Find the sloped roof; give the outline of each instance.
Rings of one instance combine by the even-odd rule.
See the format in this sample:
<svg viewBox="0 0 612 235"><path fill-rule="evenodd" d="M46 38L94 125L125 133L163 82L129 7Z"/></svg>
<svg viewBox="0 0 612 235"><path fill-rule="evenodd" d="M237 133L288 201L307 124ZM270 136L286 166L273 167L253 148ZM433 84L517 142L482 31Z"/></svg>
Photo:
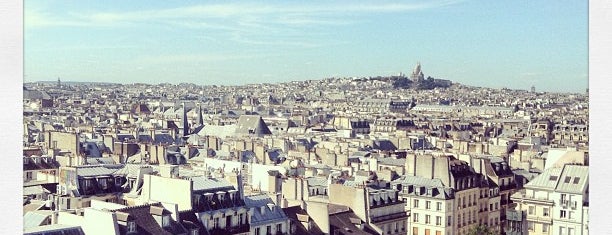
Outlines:
<svg viewBox="0 0 612 235"><path fill-rule="evenodd" d="M289 219L290 219L296 223L292 223L296 226L296 229L295 234L311 234L316 235L323 234L321 230L315 222L309 217L308 218L309 221L313 221L312 225L309 230L302 224L304 223L300 223L300 219L297 217L304 215L308 215L308 213L299 206L292 206L294 207L290 207L284 208L282 209Z"/></svg>
<svg viewBox="0 0 612 235"><path fill-rule="evenodd" d="M268 223L268 221L279 220L284 220L288 218L280 207L274 205L272 210L267 206L269 203L274 204L272 200L268 195L264 194L260 194L258 195L246 196L244 199L245 205L250 208L255 208L254 212L251 216L251 223L256 225L263 222ZM265 211L262 215L260 207L264 207Z"/></svg>
<svg viewBox="0 0 612 235"><path fill-rule="evenodd" d="M118 211L126 213L133 217L135 222L137 226L138 234L176 234L187 233L187 231L177 222L171 219L170 226L166 227L161 227L155 219L152 214L159 212L155 207L162 207L161 203L153 203L155 204L150 204L123 208L111 211ZM161 209L161 213L158 214L164 214L168 213L166 209Z"/></svg>
<svg viewBox="0 0 612 235"><path fill-rule="evenodd" d="M231 190L235 188L225 179L223 178L208 178L204 176L198 176L200 177L195 177L191 178L191 181L193 181L193 191L214 191Z"/></svg>
<svg viewBox="0 0 612 235"><path fill-rule="evenodd" d="M234 134L236 130L236 125L231 124L233 125L226 125L222 126L216 125L206 125L199 131L196 134L200 136L213 136L223 138L234 136Z"/></svg>
<svg viewBox="0 0 612 235"><path fill-rule="evenodd" d="M241 115L237 122L235 133L241 135L255 135L259 136L264 135L270 135L272 134L268 127L260 116L256 115Z"/></svg>
<svg viewBox="0 0 612 235"><path fill-rule="evenodd" d="M555 189L559 192L571 193L580 194L585 191L585 189L588 185L588 166L574 165L565 165L562 170L562 172L559 178Z"/></svg>
<svg viewBox="0 0 612 235"><path fill-rule="evenodd" d="M42 226L44 221L48 219L49 219L51 215L53 212L49 210L45 210L47 211L34 211L26 212L24 216L23 217L23 227L24 229L29 228L40 226Z"/></svg>
<svg viewBox="0 0 612 235"><path fill-rule="evenodd" d="M549 168L542 172L542 174L541 174L530 181L523 187L527 188L534 188L548 190L554 190L558 181L560 177L562 168Z"/></svg>
<svg viewBox="0 0 612 235"><path fill-rule="evenodd" d="M85 234L80 226L67 225L61 224L55 224L51 225L48 225L32 227L24 229L24 235L85 235Z"/></svg>

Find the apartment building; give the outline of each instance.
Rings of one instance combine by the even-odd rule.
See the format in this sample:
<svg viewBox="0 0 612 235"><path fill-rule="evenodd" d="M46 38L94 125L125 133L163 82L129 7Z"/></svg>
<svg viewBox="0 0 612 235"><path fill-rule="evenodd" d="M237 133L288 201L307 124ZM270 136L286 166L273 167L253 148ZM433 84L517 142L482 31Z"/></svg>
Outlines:
<svg viewBox="0 0 612 235"><path fill-rule="evenodd" d="M479 225L485 225L499 232L500 220L500 202L499 187L483 175L476 172L467 162L456 159L454 156L442 154L435 155L413 154L407 155L406 168L406 176L417 177L433 180L430 182L437 182L432 185L422 184L418 184L412 185L421 189L415 190L420 196L429 194L433 195L434 188L438 187L440 192L444 189L450 191L448 198L445 198L443 203L446 207L445 218L445 224L451 229L445 233L449 235L457 235L467 234L470 229ZM427 223L424 227L420 227L420 222L415 222L415 219L421 220L413 217L412 224L413 234L426 234L426 227L432 231L433 227L429 227ZM422 200L415 196L411 201L412 204L410 210L418 203ZM427 198L423 203L425 203L425 208L427 208ZM452 214L449 218L446 213ZM425 194L422 190L428 190ZM412 217L415 214L411 211ZM441 213L434 216L441 216ZM435 203L443 201L439 200Z"/></svg>
<svg viewBox="0 0 612 235"><path fill-rule="evenodd" d="M350 208L358 218L364 221L376 231L376 234L383 234L387 235L398 234L406 234L407 228L407 222L408 216L405 210L406 203L399 198L398 190L394 189L382 188L374 186L358 185L352 186L335 183L329 185L329 203L346 206Z"/></svg>
<svg viewBox="0 0 612 235"><path fill-rule="evenodd" d="M572 165L564 165L563 167L557 168L549 168L525 185L523 190L512 195L512 199L516 204L515 210L521 212L525 215L524 219L526 223L520 234L555 235L557 234L570 235L588 234L588 166Z"/></svg>
<svg viewBox="0 0 612 235"><path fill-rule="evenodd" d="M453 219L454 198L454 189L443 185L442 181L438 179L431 179L414 176L403 176L391 182L391 188L397 189L402 200L406 202L406 206L405 210L410 214L408 234L414 235L423 234L440 235L453 234Z"/></svg>

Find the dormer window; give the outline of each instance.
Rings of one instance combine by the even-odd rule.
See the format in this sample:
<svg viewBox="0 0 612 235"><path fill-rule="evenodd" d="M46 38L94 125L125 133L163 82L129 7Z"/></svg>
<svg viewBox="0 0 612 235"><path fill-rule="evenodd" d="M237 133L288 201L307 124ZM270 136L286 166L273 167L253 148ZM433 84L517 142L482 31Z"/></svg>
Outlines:
<svg viewBox="0 0 612 235"><path fill-rule="evenodd" d="M163 215L162 218L162 227L166 227L170 226L170 215Z"/></svg>
<svg viewBox="0 0 612 235"><path fill-rule="evenodd" d="M135 233L136 231L136 225L135 221L128 221L127 224L127 233Z"/></svg>
<svg viewBox="0 0 612 235"><path fill-rule="evenodd" d="M190 235L198 235L199 234L199 230L196 228L194 229L192 229L190 233Z"/></svg>

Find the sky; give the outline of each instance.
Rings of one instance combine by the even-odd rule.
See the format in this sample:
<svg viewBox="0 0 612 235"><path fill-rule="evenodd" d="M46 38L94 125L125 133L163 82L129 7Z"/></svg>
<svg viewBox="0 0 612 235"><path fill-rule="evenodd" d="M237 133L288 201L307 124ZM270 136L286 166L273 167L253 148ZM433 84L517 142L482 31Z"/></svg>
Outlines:
<svg viewBox="0 0 612 235"><path fill-rule="evenodd" d="M204 85L232 85L281 82L339 77L385 76L411 73L417 62L421 63L425 76L450 80L469 85L502 88L528 89L533 85L539 91L584 92L588 85L588 1L572 0L510 1L469 0L369 1L135 1L41 1L25 0L24 5L24 82L57 80L132 83L192 83Z"/></svg>

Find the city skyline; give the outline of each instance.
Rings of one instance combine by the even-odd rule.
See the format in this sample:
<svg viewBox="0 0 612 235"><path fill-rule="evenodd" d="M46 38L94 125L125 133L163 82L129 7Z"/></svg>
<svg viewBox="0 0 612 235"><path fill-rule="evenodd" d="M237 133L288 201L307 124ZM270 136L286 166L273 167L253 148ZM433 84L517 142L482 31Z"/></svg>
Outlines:
<svg viewBox="0 0 612 235"><path fill-rule="evenodd" d="M588 86L588 25L587 2L556 2L538 3L525 1L507 2L466 1L350 2L319 2L307 5L297 2L275 2L266 4L242 1L221 4L188 2L181 6L161 1L145 5L141 2L106 4L91 2L70 5L63 1L41 2L27 1L24 6L24 82L60 79L64 81L171 83L185 82L206 85L233 85L268 82L272 83L333 77L358 77L395 75L399 73L409 74L416 63L421 62L425 75L470 85L500 88L528 89L533 85L540 91L583 92Z"/></svg>

